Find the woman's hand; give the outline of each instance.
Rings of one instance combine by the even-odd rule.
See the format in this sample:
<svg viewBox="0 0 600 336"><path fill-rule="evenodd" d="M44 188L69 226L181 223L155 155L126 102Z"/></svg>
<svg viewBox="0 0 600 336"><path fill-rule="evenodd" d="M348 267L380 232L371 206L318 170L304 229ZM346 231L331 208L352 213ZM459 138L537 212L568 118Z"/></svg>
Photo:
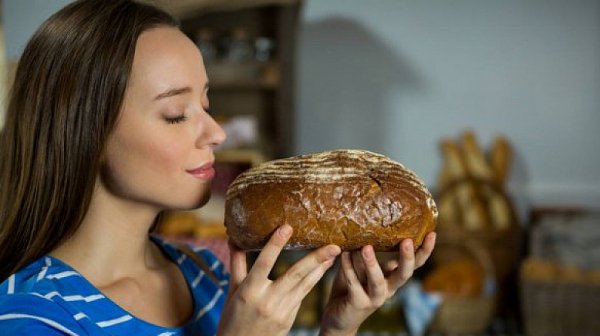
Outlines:
<svg viewBox="0 0 600 336"><path fill-rule="evenodd" d="M264 336L287 335L295 319L302 300L318 282L324 274L333 264L335 259L341 252L340 247L333 245L326 246L312 252L297 262L275 281L271 281L268 277L281 251L292 234L292 228L288 225L284 225L275 232L261 252L250 271L247 271L246 254L230 244L231 254L230 264L231 276L228 296L219 322L218 335L259 335Z"/></svg>
<svg viewBox="0 0 600 336"><path fill-rule="evenodd" d="M435 233L431 232L425 238L423 245L414 253L413 243L410 239L403 241L400 245L400 255L399 260L392 260L384 265L380 266L377 260L372 245L364 246L361 251L343 253L341 266L336 275L321 324L320 336L355 335L363 321L382 305L385 301L393 296L398 288L404 285L412 275L414 270L424 264L433 250L435 243Z"/></svg>

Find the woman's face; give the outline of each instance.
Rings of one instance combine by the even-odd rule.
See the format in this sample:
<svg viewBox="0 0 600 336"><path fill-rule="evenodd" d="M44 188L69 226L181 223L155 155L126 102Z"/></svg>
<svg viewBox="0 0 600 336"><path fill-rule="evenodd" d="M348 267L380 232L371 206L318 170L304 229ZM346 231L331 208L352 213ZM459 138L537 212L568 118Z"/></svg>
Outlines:
<svg viewBox="0 0 600 336"><path fill-rule="evenodd" d="M159 27L142 33L137 43L131 76L117 124L108 141L101 181L111 195L128 201L153 207L158 210L171 209L192 209L204 205L210 196L210 182L214 174L212 166L214 161L213 147L225 140L225 133L207 112L209 107L208 94L208 80L201 55L197 47L178 29L170 27Z"/></svg>

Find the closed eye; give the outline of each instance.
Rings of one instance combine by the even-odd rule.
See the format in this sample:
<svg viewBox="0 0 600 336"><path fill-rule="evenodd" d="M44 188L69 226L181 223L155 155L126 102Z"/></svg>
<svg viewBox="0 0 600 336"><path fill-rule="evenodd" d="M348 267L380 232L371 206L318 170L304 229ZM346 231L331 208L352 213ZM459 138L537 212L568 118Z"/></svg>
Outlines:
<svg viewBox="0 0 600 336"><path fill-rule="evenodd" d="M165 117L165 121L169 124L178 124L183 122L187 120L187 117L183 115L179 115L181 116L171 117Z"/></svg>

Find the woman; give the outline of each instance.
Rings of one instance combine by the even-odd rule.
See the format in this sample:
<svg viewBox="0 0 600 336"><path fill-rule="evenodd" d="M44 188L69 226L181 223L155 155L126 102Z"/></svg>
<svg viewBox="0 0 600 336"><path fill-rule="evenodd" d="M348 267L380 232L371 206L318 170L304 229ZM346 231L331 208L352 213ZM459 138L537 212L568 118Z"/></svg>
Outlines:
<svg viewBox="0 0 600 336"><path fill-rule="evenodd" d="M250 270L246 269L246 254L232 246L230 265L232 274L225 274L221 263L207 250L196 250L197 256L212 269L206 272L174 245L149 234L162 210L194 209L205 204L210 196L214 147L225 140L225 134L208 113L208 81L200 52L178 28L174 19L159 9L129 0L80 0L69 5L48 19L32 37L19 63L1 141L0 174L0 330L7 334L36 335L285 335L290 329L302 300L341 253L339 246L325 246L305 256L274 282L267 277L292 231L288 225L277 229ZM411 241L403 241L399 260L380 268L370 245L351 256L345 252L321 326L321 335L352 335L362 322L402 285L430 255L435 237L431 233L420 250L414 254Z"/></svg>

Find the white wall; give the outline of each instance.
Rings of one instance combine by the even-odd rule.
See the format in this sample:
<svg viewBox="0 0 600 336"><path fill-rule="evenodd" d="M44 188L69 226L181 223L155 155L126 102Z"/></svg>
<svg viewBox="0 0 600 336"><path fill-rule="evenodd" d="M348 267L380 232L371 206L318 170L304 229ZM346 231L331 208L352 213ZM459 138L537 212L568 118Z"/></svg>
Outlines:
<svg viewBox="0 0 600 336"><path fill-rule="evenodd" d="M0 130L4 123L4 116L7 102L6 97L9 88L4 84L8 79L9 68L17 61L28 40L40 24L53 13L72 1L70 0L0 0L2 19L2 37L0 50L2 61L0 61L0 85L3 85L0 89Z"/></svg>
<svg viewBox="0 0 600 336"><path fill-rule="evenodd" d="M438 143L442 137L457 137L467 126L473 129L486 147L496 133L504 134L511 140L516 152L511 183L514 197L535 204L582 204L600 207L600 60L600 0L515 0L493 1L467 0L430 0L424 1L392 0L306 0L303 13L301 37L299 42L297 152L303 153L336 148L363 148L383 153L406 164L433 187L441 161Z"/></svg>
<svg viewBox="0 0 600 336"><path fill-rule="evenodd" d="M5 29L6 54L9 60L13 60L18 59L28 40L41 23L52 14L67 4L72 0L1 0L2 7L2 12Z"/></svg>

